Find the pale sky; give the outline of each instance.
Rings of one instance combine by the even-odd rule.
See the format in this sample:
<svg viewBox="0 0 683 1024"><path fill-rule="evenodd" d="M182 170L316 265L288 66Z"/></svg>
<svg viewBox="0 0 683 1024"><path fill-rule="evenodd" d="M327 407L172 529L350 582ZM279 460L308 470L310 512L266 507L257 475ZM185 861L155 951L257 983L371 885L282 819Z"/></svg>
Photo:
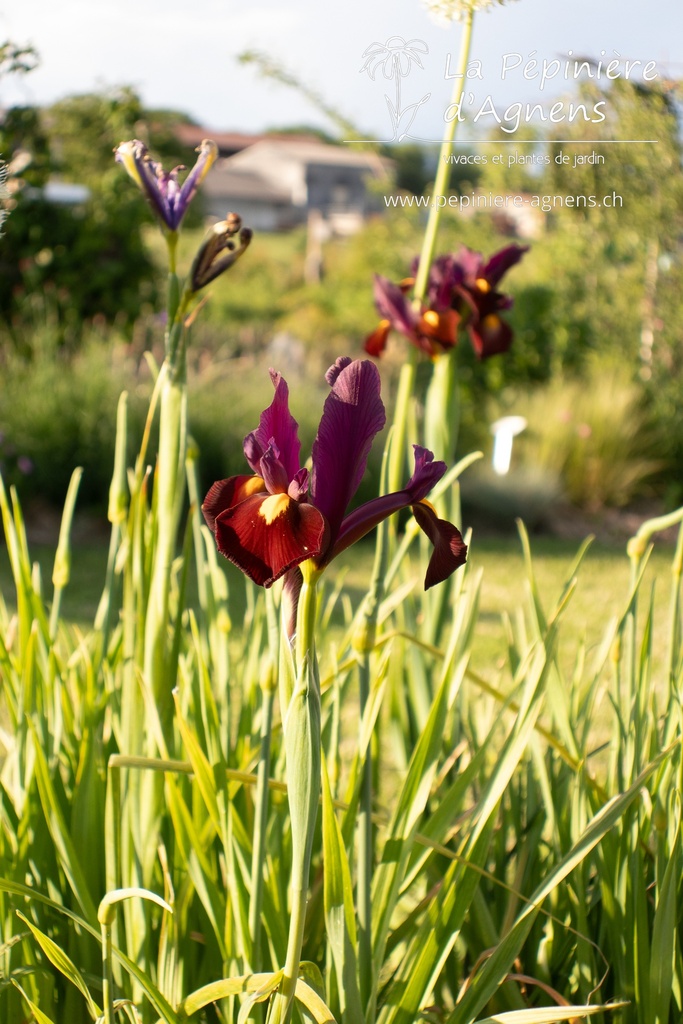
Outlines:
<svg viewBox="0 0 683 1024"><path fill-rule="evenodd" d="M235 55L247 48L263 50L284 63L373 138L390 138L390 122L385 95L395 100L395 82L361 73L365 48L397 36L427 44L423 70L414 65L401 83L403 106L431 94L418 111L411 131L424 138L440 138L453 84L445 78L447 54L456 65L461 29L457 22L446 30L435 23L418 0L346 0L334 4L321 0L252 0L205 0L195 4L182 0L17 0L0 10L0 38L35 45L41 56L41 67L26 77L0 83L0 105L48 103L64 96L119 85L134 85L147 105L181 109L210 129L251 131L302 122L330 128L323 116L295 92L260 79L253 68L239 66ZM558 76L540 92L538 79L522 77L525 61L566 59L568 52L608 60L656 61L656 73L669 78L683 78L683 2L677 0L564 0L518 0L476 16L472 56L481 60L481 77L469 84L477 106L490 94L496 104L544 101L571 86ZM524 62L501 81L504 55L520 54Z"/></svg>

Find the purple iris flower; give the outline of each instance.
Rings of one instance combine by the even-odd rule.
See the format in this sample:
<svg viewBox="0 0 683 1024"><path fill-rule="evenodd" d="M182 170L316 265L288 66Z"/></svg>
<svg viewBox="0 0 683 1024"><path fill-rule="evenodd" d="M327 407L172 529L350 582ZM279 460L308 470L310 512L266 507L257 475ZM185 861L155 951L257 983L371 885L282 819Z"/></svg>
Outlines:
<svg viewBox="0 0 683 1024"><path fill-rule="evenodd" d="M287 384L280 374L270 371L276 394L270 406L262 413L258 428L244 438L244 453L254 475L235 476L213 484L202 506L205 519L213 532L219 551L256 583L266 587L309 558L319 570L324 568L331 560L393 513L410 506L418 523L434 545L425 580L425 590L444 580L466 561L467 548L457 527L439 518L425 497L446 471L446 465L425 448L415 445L415 471L402 490L375 498L347 514L347 509L361 481L373 440L385 425L385 411L380 395L380 378L376 367L368 360L360 361L340 357L325 376L330 388L312 451L312 471L300 467L299 427L289 412Z"/></svg>
<svg viewBox="0 0 683 1024"><path fill-rule="evenodd" d="M505 273L521 259L528 247L512 245L499 251L486 262L480 254L462 245L458 253L442 255L435 259L430 268L425 301L417 311L407 296L414 284L418 260L413 262L412 275L397 285L377 274L374 287L375 304L382 318L377 328L366 338L365 348L369 355L379 356L385 347L391 329L401 333L432 358L457 345L459 328L465 328L478 358L482 359L509 350L513 337L512 330L499 314L513 306L512 298L498 291L497 286Z"/></svg>
<svg viewBox="0 0 683 1024"><path fill-rule="evenodd" d="M144 194L155 214L169 232L177 231L197 188L216 159L219 152L214 141L203 140L197 151L199 155L196 163L181 185L178 180L178 176L183 167L179 166L168 172L164 171L162 165L152 159L145 144L137 139L119 144L115 152L115 159L122 164Z"/></svg>

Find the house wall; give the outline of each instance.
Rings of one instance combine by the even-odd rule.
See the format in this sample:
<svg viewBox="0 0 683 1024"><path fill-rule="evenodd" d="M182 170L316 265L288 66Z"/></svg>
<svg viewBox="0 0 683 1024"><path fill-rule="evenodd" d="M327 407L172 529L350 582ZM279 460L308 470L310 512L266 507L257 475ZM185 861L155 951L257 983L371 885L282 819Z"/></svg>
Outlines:
<svg viewBox="0 0 683 1024"><path fill-rule="evenodd" d="M357 212L364 213L366 206L365 172L358 168L319 164L309 164L307 168L307 188L309 208L321 210L325 214L336 213Z"/></svg>

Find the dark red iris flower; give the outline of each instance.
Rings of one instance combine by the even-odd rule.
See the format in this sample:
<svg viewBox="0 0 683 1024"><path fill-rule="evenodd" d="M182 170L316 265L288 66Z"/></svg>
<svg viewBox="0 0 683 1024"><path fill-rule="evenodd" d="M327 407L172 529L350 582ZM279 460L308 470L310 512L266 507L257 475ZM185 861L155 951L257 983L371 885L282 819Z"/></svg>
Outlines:
<svg viewBox="0 0 683 1024"><path fill-rule="evenodd" d="M463 246L457 254L443 255L435 259L430 269L425 302L417 310L407 296L414 284L414 276L396 284L379 275L375 276L374 289L375 303L382 318L377 328L366 338L365 349L371 355L378 356L384 351L390 330L397 330L428 355L433 357L455 346L460 328L466 328L477 357L481 359L509 350L512 340L512 330L499 314L513 306L512 298L498 291L497 286L504 274L522 258L528 247L512 245L495 254L485 263L481 255ZM417 260L413 267L413 275L417 268Z"/></svg>
<svg viewBox="0 0 683 1024"><path fill-rule="evenodd" d="M299 564L311 559L316 569L323 569L331 560L393 513L410 506L418 523L434 545L425 580L425 590L444 580L466 561L467 548L457 527L439 518L425 497L446 471L446 465L426 449L414 445L415 470L403 490L376 498L346 514L348 507L360 484L373 440L385 425L385 411L380 395L380 377L372 362L340 358L325 374L330 388L312 451L312 472L300 466L300 445L297 425L288 408L288 386L280 374L270 371L276 394L270 406L262 413L258 428L244 438L244 452L253 474L236 476L214 483L201 507L221 553L257 584L268 587Z"/></svg>

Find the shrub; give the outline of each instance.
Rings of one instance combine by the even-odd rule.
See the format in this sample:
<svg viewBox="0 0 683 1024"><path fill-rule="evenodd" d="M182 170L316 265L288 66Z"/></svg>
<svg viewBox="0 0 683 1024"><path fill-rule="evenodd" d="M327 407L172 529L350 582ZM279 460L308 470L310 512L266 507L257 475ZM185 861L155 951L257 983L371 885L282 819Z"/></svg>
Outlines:
<svg viewBox="0 0 683 1024"><path fill-rule="evenodd" d="M654 456L658 448L656 431L644 402L640 388L630 380L623 370L596 362L582 380L556 381L530 393L519 393L509 405L528 420L528 428L516 442L517 456L524 464L542 469L546 474L560 480L566 497L574 504L590 509L598 509L605 506L622 506L646 492L654 477L664 466L663 460Z"/></svg>

